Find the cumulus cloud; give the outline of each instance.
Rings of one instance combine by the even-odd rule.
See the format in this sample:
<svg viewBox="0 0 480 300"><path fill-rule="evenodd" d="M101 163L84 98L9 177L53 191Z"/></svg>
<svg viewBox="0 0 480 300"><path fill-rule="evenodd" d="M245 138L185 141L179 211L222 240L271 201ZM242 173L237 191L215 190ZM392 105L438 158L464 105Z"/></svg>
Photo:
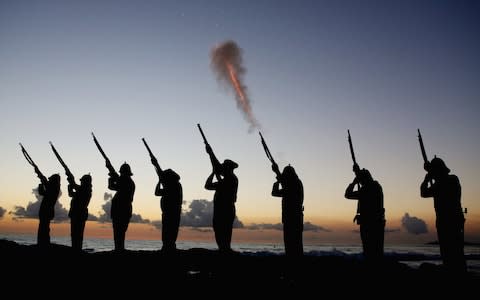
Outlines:
<svg viewBox="0 0 480 300"><path fill-rule="evenodd" d="M99 217L93 216L92 214L92 220L97 221L101 223L106 223L111 222L110 213L112 203L113 195L113 194L106 192L104 194L104 200L106 201L102 206L102 211L99 212ZM132 213L131 220L130 218L130 223L138 223L147 224L151 223L149 219L144 219L140 214ZM89 221L90 219L90 214L89 216Z"/></svg>
<svg viewBox="0 0 480 300"><path fill-rule="evenodd" d="M212 227L213 209L213 202L202 199L199 200L192 200L188 207L188 211L182 212L181 221L181 226L200 227Z"/></svg>
<svg viewBox="0 0 480 300"><path fill-rule="evenodd" d="M107 201L112 199L113 198L113 194L111 193L105 192L104 195L104 200Z"/></svg>
<svg viewBox="0 0 480 300"><path fill-rule="evenodd" d="M4 218L3 217L6 211L3 207L0 207L0 218Z"/></svg>
<svg viewBox="0 0 480 300"><path fill-rule="evenodd" d="M89 212L87 220L90 221L98 221L99 219L98 217L90 213Z"/></svg>
<svg viewBox="0 0 480 300"><path fill-rule="evenodd" d="M268 223L262 223L258 224L254 223L244 227L251 230L278 230L283 231L283 224L281 223L274 223L276 224ZM321 231L327 232L331 232L331 230L327 228L317 225L313 224L310 222L305 222L304 225L304 231L320 232Z"/></svg>
<svg viewBox="0 0 480 300"><path fill-rule="evenodd" d="M14 220L29 218L38 219L38 214L42 198L44 198L38 192L38 188L34 188L36 189L32 189L32 193L37 198L32 202L30 200L26 207L20 206L15 206L13 211L9 213L13 215ZM59 201L57 201L54 208L54 212L55 216L54 217L53 222L64 222L69 220L68 212Z"/></svg>
<svg viewBox="0 0 480 300"><path fill-rule="evenodd" d="M132 213L131 220L130 218L130 223L134 223L149 224L150 222L150 220L148 219L144 219L140 214Z"/></svg>
<svg viewBox="0 0 480 300"><path fill-rule="evenodd" d="M111 204L112 195L108 193L105 193L104 195L104 199L107 201L103 204L102 205L102 211L99 212L98 222L102 223L106 223L111 222L110 214Z"/></svg>
<svg viewBox="0 0 480 300"><path fill-rule="evenodd" d="M271 224L273 223L264 223L256 224L258 223L253 223L245 227L248 229L253 230L270 230L268 229L275 230L283 230L283 224L281 223Z"/></svg>
<svg viewBox="0 0 480 300"><path fill-rule="evenodd" d="M196 199L191 201L186 211L182 212L180 226L196 227L212 227L213 209L213 202L203 199ZM235 217L233 225L234 228L243 228L244 226L242 222L236 217Z"/></svg>
<svg viewBox="0 0 480 300"><path fill-rule="evenodd" d="M322 226L316 225L309 222L305 222L304 225L304 231L309 231L318 232L322 231L327 232L331 232L331 230Z"/></svg>
<svg viewBox="0 0 480 300"><path fill-rule="evenodd" d="M402 226L403 227L408 231L406 232L416 235L426 233L428 232L427 226L426 222L419 218L412 216L412 217L407 213L405 213L401 220Z"/></svg>

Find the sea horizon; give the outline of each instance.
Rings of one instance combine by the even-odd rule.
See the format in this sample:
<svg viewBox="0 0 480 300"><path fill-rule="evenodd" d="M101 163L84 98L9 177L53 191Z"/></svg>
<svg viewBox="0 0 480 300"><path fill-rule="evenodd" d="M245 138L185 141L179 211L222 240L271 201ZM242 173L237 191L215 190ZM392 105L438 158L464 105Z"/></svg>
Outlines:
<svg viewBox="0 0 480 300"><path fill-rule="evenodd" d="M411 267L417 268L424 263L428 263L439 265L442 263L438 245L431 243L424 243L426 244L396 245L386 244L384 248L384 256L406 264ZM304 254L314 256L339 256L355 260L363 260L361 244L304 244ZM250 243L232 243L232 249L244 255L261 256L266 256L285 255L283 243L266 243L252 242ZM114 247L113 239L98 237L90 237L84 239L83 250L90 253L113 251ZM161 239L130 240L125 240L125 248L130 251L158 251L162 248L162 243ZM480 245L475 244L473 245L465 245L464 249L467 262L468 270L476 273L480 273ZM217 246L215 242L178 240L176 244L178 249L185 250L200 248L211 250L218 250ZM23 233L19 234L15 234L1 233L0 239L10 240L22 245L36 245L36 235ZM51 243L67 246L71 246L71 240L69 236L51 236Z"/></svg>

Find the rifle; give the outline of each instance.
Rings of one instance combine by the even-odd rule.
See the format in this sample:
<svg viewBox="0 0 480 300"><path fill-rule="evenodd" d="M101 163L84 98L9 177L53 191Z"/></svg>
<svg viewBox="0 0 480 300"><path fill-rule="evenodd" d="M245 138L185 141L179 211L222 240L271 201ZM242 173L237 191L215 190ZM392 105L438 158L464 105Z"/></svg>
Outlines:
<svg viewBox="0 0 480 300"><path fill-rule="evenodd" d="M349 129L347 129L349 146L352 159L352 160L354 164L354 169L355 175L357 175L357 171L360 170L360 169L356 161L355 153L354 152L353 145ZM360 213L359 210L360 203L358 200L357 205L357 207L356 214L353 219L353 222L359 224ZM357 187L360 188L360 184L358 183L357 182Z"/></svg>
<svg viewBox="0 0 480 300"><path fill-rule="evenodd" d="M353 145L351 137L350 132L351 131L347 130L348 134L348 139L350 150L351 155L353 163L355 164L353 165L358 165L356 161L355 153L354 152Z"/></svg>
<svg viewBox="0 0 480 300"><path fill-rule="evenodd" d="M220 175L221 165L220 163L213 152L213 151L205 136L205 135L200 125L200 124L197 123L197 126L202 136L204 142L208 150L207 151L210 157L213 168L213 169L218 180L220 180Z"/></svg>
<svg viewBox="0 0 480 300"><path fill-rule="evenodd" d="M261 137L261 142L267 157L275 168L274 172L275 172L278 178L280 178L281 175L277 164L274 160L273 156L272 156L270 151L260 131L259 130L260 139Z"/></svg>
<svg viewBox="0 0 480 300"><path fill-rule="evenodd" d="M116 172L109 159L106 155L99 143L95 136L93 132L92 133L93 139L97 147L101 154L104 158L106 163L106 166L109 171L109 175L113 177L119 177L118 173Z"/></svg>
<svg viewBox="0 0 480 300"><path fill-rule="evenodd" d="M29 164L34 167L35 172L42 182L42 183L46 183L47 182L47 178L42 174L38 167L28 153L21 143L18 144L21 146L21 150L24 156Z"/></svg>
<svg viewBox="0 0 480 300"><path fill-rule="evenodd" d="M161 167L159 165L157 160L147 143L145 139L146 138L142 138L142 140L149 153L152 163L155 168L156 171L159 176L161 175L162 171Z"/></svg>
<svg viewBox="0 0 480 300"><path fill-rule="evenodd" d="M52 150L62 166L65 170L65 173L67 177L67 181L70 183L74 183L74 179L75 180L73 175L59 154L51 141L49 143L51 146Z"/></svg>
<svg viewBox="0 0 480 300"><path fill-rule="evenodd" d="M419 129L417 129L418 133L418 138L422 155L424 162L427 166L429 164L429 160L428 160L424 145L423 141L422 136Z"/></svg>

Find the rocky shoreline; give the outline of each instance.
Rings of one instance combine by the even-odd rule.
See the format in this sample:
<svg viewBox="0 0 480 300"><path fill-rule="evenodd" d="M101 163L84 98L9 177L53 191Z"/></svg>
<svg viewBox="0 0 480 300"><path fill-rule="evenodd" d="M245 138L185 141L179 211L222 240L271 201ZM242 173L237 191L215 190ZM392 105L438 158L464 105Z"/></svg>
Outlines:
<svg viewBox="0 0 480 300"><path fill-rule="evenodd" d="M269 255L265 256L238 252L223 254L217 251L197 248L166 253L159 251L127 251L119 253L112 251L91 253L74 251L67 246L53 244L48 247L41 248L35 245L22 245L6 240L0 240L0 252L3 259L2 269L6 275L6 286L15 286L22 283L25 276L35 279L34 283L46 288L38 290L47 293L50 285L58 285L81 292L80 286L114 295L120 295L132 289L147 293L171 291L182 293L195 293L199 296L223 296L222 291L227 291L228 295L256 293L274 294L295 293L308 295L324 291L347 295L353 291L368 294L377 288L388 289L394 288L401 293L411 289L440 294L446 291L466 292L471 288L476 290L480 282L479 276L475 274L450 274L437 265L425 264L415 269L397 261L385 259L381 264L373 266L361 260L335 256L312 256L306 255L299 259L292 260L282 255Z"/></svg>

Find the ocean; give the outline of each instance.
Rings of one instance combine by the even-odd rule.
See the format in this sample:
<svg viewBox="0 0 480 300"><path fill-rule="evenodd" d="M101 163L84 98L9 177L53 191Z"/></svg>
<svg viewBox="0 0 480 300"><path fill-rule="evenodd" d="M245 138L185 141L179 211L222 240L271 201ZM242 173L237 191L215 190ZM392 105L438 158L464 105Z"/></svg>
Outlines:
<svg viewBox="0 0 480 300"><path fill-rule="evenodd" d="M442 264L438 245L424 244L426 245L385 245L385 256L396 260L406 264L414 268L418 268L421 264L426 262L438 265ZM362 259L362 249L361 245L304 245L304 251L305 255L321 256L340 256L355 259ZM275 244L244 243L240 244L232 243L232 249L246 255L258 256L283 255L284 251L283 245ZM156 251L161 249L162 243L160 240L125 240L125 246L127 250L140 251ZM113 240L109 239L95 238L88 238L84 240L83 247L84 251L91 252L111 251L114 247ZM480 245L465 245L464 250L467 261L468 270L480 274ZM0 234L0 239L4 239L16 242L25 245L31 245L36 244L36 236L27 234ZM185 250L195 248L201 248L215 250L218 246L214 243L193 241L177 241L177 248ZM71 246L71 242L70 237L58 237L52 236L50 242L63 245Z"/></svg>

